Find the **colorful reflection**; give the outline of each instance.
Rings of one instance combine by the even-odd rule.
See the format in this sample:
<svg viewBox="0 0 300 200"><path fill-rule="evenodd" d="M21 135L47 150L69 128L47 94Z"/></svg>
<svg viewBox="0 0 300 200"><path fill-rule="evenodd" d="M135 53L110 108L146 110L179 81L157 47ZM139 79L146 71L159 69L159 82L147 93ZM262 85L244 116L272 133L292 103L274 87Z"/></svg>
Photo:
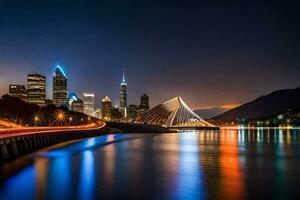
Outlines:
<svg viewBox="0 0 300 200"><path fill-rule="evenodd" d="M179 143L179 148L177 168L178 168L177 187L176 195L174 199L179 199L183 200L188 199L192 200L193 199L202 199L205 197L203 181L203 176L201 166L199 159L201 155L199 154L198 133L196 132L189 132L183 133L178 135Z"/></svg>
<svg viewBox="0 0 300 200"><path fill-rule="evenodd" d="M300 199L300 193L297 186L300 179L300 158L299 151L300 147L299 130L261 129L248 129L212 131L191 131L175 134L111 134L80 141L73 144L68 144L56 149L37 153L27 159L33 159L33 163L28 165L13 174L0 185L0 199L88 199L216 199L272 199L277 198ZM9 164L6 169L17 169L15 165Z"/></svg>
<svg viewBox="0 0 300 200"><path fill-rule="evenodd" d="M78 192L79 191L78 199L81 199L90 200L94 199L95 191L95 182L96 176L95 171L94 156L92 151L88 150L87 150L82 153L82 158L80 170L79 188Z"/></svg>
<svg viewBox="0 0 300 200"><path fill-rule="evenodd" d="M220 164L222 177L221 180L221 188L222 192L220 194L220 199L225 199L229 197L233 199L241 199L245 196L243 177L244 176L242 170L240 166L238 140L239 137L238 130L221 130L220 135L221 140L220 141Z"/></svg>

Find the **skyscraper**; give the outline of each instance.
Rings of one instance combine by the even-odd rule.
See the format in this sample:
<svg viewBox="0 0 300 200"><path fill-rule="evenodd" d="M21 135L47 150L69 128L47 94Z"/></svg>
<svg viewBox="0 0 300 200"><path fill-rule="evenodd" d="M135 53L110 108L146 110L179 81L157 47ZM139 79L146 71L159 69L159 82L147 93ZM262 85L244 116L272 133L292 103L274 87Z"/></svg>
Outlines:
<svg viewBox="0 0 300 200"><path fill-rule="evenodd" d="M112 104L110 98L107 96L105 96L102 100L101 106L102 114L102 119L106 121L110 121L111 119Z"/></svg>
<svg viewBox="0 0 300 200"><path fill-rule="evenodd" d="M68 101L67 100L67 78L62 68L58 65L56 68L56 69L53 76L53 102L57 107L64 106L62 105L67 106Z"/></svg>
<svg viewBox="0 0 300 200"><path fill-rule="evenodd" d="M25 85L9 85L9 96L18 98L26 102L27 102L27 91Z"/></svg>
<svg viewBox="0 0 300 200"><path fill-rule="evenodd" d="M83 111L83 104L82 100L78 99L73 101L72 100L71 109L73 111L82 113Z"/></svg>
<svg viewBox="0 0 300 200"><path fill-rule="evenodd" d="M83 93L83 112L88 115L91 115L92 116L94 112L95 108L94 110L94 100L95 96L94 93Z"/></svg>
<svg viewBox="0 0 300 200"><path fill-rule="evenodd" d="M142 108L149 109L149 96L145 93L143 93L140 98L140 107Z"/></svg>
<svg viewBox="0 0 300 200"><path fill-rule="evenodd" d="M130 121L135 121L137 117L137 106L132 104L130 106L129 104L128 111L128 117L127 121L132 122Z"/></svg>
<svg viewBox="0 0 300 200"><path fill-rule="evenodd" d="M140 105L138 106L137 115L139 116L145 112L149 110L150 106L149 108L149 96L147 94L143 93L140 98Z"/></svg>
<svg viewBox="0 0 300 200"><path fill-rule="evenodd" d="M46 94L46 80L45 76L38 74L28 74L27 81L27 102L33 104L35 104L41 106L45 106Z"/></svg>
<svg viewBox="0 0 300 200"><path fill-rule="evenodd" d="M127 84L125 78L125 73L123 70L123 78L121 83L120 94L120 110L124 119L125 118L127 117Z"/></svg>
<svg viewBox="0 0 300 200"><path fill-rule="evenodd" d="M72 111L81 112L82 114L83 110L83 102L82 100L78 98L76 94L71 92L71 93L68 94L68 101L69 107L70 107Z"/></svg>

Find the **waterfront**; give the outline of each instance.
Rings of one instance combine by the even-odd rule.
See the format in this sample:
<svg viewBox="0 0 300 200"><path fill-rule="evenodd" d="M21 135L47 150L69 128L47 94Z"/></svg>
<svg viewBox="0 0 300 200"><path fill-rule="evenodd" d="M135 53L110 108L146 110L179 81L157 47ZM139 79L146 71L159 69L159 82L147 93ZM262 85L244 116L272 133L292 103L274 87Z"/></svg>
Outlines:
<svg viewBox="0 0 300 200"><path fill-rule="evenodd" d="M219 131L190 131L177 134L113 134L87 139L55 149L37 152L26 159L34 161L5 180L0 186L0 199L97 199L101 198L108 199L123 199L127 198L134 199L256 199L260 198L271 199L300 199L298 184L300 177L300 141L299 130L295 129L241 129L227 130L223 129ZM9 164L5 168L10 168Z"/></svg>

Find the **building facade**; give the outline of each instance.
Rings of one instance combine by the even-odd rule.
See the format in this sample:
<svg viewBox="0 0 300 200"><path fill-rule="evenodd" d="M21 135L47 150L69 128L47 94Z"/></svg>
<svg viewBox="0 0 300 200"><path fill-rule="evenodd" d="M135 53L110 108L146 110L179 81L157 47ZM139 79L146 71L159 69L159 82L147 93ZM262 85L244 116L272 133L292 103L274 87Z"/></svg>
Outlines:
<svg viewBox="0 0 300 200"><path fill-rule="evenodd" d="M9 96L18 98L26 102L27 102L27 91L25 85L9 85Z"/></svg>
<svg viewBox="0 0 300 200"><path fill-rule="evenodd" d="M112 104L110 98L107 96L105 96L102 100L101 104L102 120L109 121L111 120L111 118Z"/></svg>
<svg viewBox="0 0 300 200"><path fill-rule="evenodd" d="M137 112L137 116L139 116L143 114L144 113L149 110L150 106L149 105L149 96L147 94L143 93L140 98L140 105L138 107Z"/></svg>
<svg viewBox="0 0 300 200"><path fill-rule="evenodd" d="M137 106L132 104L130 106L129 104L128 111L127 121L131 122L136 120L137 116Z"/></svg>
<svg viewBox="0 0 300 200"><path fill-rule="evenodd" d="M121 83L120 94L120 108L119 106L120 111L122 114L123 119L125 119L127 116L127 84L125 78L125 73L123 70L123 78Z"/></svg>
<svg viewBox="0 0 300 200"><path fill-rule="evenodd" d="M46 77L42 75L38 74L28 74L27 79L27 102L31 104L35 104L41 106L45 106L46 94Z"/></svg>
<svg viewBox="0 0 300 200"><path fill-rule="evenodd" d="M88 115L92 116L95 110L95 97L94 93L83 93L83 112Z"/></svg>
<svg viewBox="0 0 300 200"><path fill-rule="evenodd" d="M112 107L111 112L111 121L121 121L122 117L122 113L120 111L118 107Z"/></svg>
<svg viewBox="0 0 300 200"><path fill-rule="evenodd" d="M67 78L63 70L60 66L57 66L55 71L53 75L53 100L54 104L58 107L63 106L67 106L68 101L67 94L68 96L67 85Z"/></svg>
<svg viewBox="0 0 300 200"><path fill-rule="evenodd" d="M84 105L83 101L79 99L72 101L71 108L72 111L83 113Z"/></svg>

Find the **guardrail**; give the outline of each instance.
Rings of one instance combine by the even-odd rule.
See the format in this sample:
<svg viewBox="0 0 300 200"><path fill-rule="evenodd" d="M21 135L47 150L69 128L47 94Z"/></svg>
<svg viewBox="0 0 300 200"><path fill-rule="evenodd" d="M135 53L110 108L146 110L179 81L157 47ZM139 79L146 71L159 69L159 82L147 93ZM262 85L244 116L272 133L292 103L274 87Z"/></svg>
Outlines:
<svg viewBox="0 0 300 200"><path fill-rule="evenodd" d="M46 128L48 127L40 128L35 128L19 129L11 130L13 129L3 130L0 131L0 164L14 159L18 157L32 152L52 145L67 141L97 136L108 133L113 131L103 123L103 124L95 127L75 128Z"/></svg>

